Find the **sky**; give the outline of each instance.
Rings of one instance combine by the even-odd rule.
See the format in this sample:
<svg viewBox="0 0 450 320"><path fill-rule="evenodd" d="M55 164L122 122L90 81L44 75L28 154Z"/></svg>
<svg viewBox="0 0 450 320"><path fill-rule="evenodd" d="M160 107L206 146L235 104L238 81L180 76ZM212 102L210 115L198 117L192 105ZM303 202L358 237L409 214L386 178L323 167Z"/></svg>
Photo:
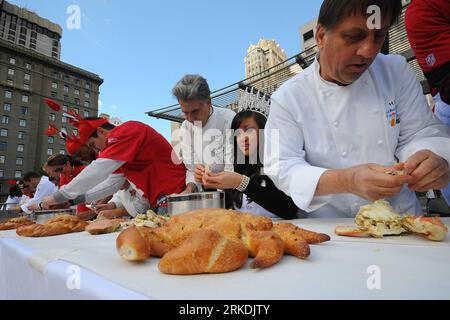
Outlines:
<svg viewBox="0 0 450 320"><path fill-rule="evenodd" d="M105 80L100 89L99 113L106 113L123 121L134 120L143 122L153 127L170 141L170 121L151 118L144 113L177 103L170 90L182 76L189 73L203 75L213 91L245 79L244 59L250 44L255 44L262 38L276 40L290 58L301 51L299 27L317 17L322 0L228 0L224 1L210 0L130 0L126 1L112 0L8 0L9 2L36 12L40 16L58 24L63 28L61 60L99 75ZM79 6L82 21L79 29L69 28L67 23L72 13L67 10L73 5Z"/></svg>

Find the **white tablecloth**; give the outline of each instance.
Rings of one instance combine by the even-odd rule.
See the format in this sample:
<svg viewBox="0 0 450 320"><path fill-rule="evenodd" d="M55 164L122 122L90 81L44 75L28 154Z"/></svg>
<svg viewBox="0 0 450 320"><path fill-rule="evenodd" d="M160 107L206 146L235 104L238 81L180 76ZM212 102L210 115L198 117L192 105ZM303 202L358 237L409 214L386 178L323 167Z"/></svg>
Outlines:
<svg viewBox="0 0 450 320"><path fill-rule="evenodd" d="M333 241L311 247L311 256L305 261L286 256L280 263L268 269L255 271L248 268L249 263L238 271L225 274L189 276L172 276L161 274L157 267L159 260L155 258L141 264L129 263L120 259L115 248L115 234L94 237L86 233L80 233L48 238L34 239L17 237L14 231L0 232L0 299L133 299L224 300L335 299L450 299L450 241L435 243L413 235L380 239L359 239L334 236L334 228L338 225L353 225L352 220L297 220L293 222L300 226L329 234ZM74 270L79 270L79 288L73 285ZM450 219L443 219L448 226Z"/></svg>

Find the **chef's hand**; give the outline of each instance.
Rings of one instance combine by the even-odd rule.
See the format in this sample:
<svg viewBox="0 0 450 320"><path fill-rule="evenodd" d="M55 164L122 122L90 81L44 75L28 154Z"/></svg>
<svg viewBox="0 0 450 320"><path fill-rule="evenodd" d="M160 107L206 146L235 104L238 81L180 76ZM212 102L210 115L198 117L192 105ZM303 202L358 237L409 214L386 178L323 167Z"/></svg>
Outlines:
<svg viewBox="0 0 450 320"><path fill-rule="evenodd" d="M36 212L34 211L39 211L41 210L39 206L39 204L35 204L31 205L27 207L29 211Z"/></svg>
<svg viewBox="0 0 450 320"><path fill-rule="evenodd" d="M42 210L50 210L52 206L57 204L53 197L54 196L49 196L45 198L44 199L43 203L42 201L40 207L42 207Z"/></svg>
<svg viewBox="0 0 450 320"><path fill-rule="evenodd" d="M238 188L242 181L243 177L242 175L237 173L231 172L221 172L219 173L206 173L203 177L202 184L208 189L219 189L223 190L230 189L234 189Z"/></svg>
<svg viewBox="0 0 450 320"><path fill-rule="evenodd" d="M189 183L186 188L181 194L186 194L195 193L197 191L197 187L195 183Z"/></svg>
<svg viewBox="0 0 450 320"><path fill-rule="evenodd" d="M195 172L194 171L195 181L198 183L202 183L202 179L204 174L205 174L205 170L204 166L200 165L196 165Z"/></svg>
<svg viewBox="0 0 450 320"><path fill-rule="evenodd" d="M96 212L99 213L106 210L111 210L116 208L116 207L115 203L110 203L106 204L100 204L96 205Z"/></svg>
<svg viewBox="0 0 450 320"><path fill-rule="evenodd" d="M407 174L411 175L413 179L409 183L409 190L417 192L425 192L429 190L435 190L444 188L450 183L449 163L444 159L428 150L422 150L410 157L405 164L405 170Z"/></svg>
<svg viewBox="0 0 450 320"><path fill-rule="evenodd" d="M374 164L366 164L368 165L363 165L346 169L346 177L345 182L347 191L367 200L374 201L391 197L400 193L404 185L409 183L412 177L406 174L402 175L392 175L386 172L393 170L400 170L399 166L395 166L391 168L381 166Z"/></svg>

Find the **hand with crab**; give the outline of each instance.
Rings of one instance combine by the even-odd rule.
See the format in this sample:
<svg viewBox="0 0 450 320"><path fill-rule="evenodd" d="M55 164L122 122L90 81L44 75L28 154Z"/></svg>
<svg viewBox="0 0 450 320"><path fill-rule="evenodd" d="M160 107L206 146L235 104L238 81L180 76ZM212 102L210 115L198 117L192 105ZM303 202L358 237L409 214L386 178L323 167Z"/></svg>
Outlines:
<svg viewBox="0 0 450 320"><path fill-rule="evenodd" d="M270 267L280 261L284 254L289 254L305 260L310 254L309 244L319 244L330 240L330 236L302 229L290 223L283 223L273 224L271 219L265 217L242 213L236 211L220 209L201 209L178 216L173 217L164 225L158 228L138 227L134 226L123 231L117 239L116 244L119 255L124 259L130 261L145 261L151 256L162 257L159 264L159 270L164 273L169 274L187 275L209 273L223 273L237 270L245 264L249 256L254 258L250 268L258 269Z"/></svg>

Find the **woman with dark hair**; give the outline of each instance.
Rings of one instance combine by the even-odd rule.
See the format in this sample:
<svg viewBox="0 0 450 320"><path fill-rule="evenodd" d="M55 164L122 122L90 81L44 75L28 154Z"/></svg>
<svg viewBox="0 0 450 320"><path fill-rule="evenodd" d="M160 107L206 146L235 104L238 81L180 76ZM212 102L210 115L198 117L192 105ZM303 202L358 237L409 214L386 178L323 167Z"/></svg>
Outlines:
<svg viewBox="0 0 450 320"><path fill-rule="evenodd" d="M47 174L51 177L59 180L59 186L60 188L68 184L79 174L84 170L86 166L78 158L67 155L58 154L50 157L44 165L44 169ZM77 216L84 220L88 220L96 216L96 213L88 208L83 204L79 204L77 207Z"/></svg>
<svg viewBox="0 0 450 320"><path fill-rule="evenodd" d="M298 209L291 198L277 188L268 176L263 174L263 166L260 156L260 150L263 151L263 143L257 143L263 140L263 132L267 119L263 114L255 111L242 111L236 115L232 122L231 129L235 132L234 143L235 156L234 159L234 168L235 172L225 172L217 173L205 172L203 179L203 184L208 188L226 190L227 207L238 210L266 216L273 218L293 219L297 218Z"/></svg>
<svg viewBox="0 0 450 320"><path fill-rule="evenodd" d="M17 209L19 208L19 204L23 195L17 183L15 183L15 184L11 186L9 190L9 194L5 204L4 205L2 209L3 210L10 210Z"/></svg>

